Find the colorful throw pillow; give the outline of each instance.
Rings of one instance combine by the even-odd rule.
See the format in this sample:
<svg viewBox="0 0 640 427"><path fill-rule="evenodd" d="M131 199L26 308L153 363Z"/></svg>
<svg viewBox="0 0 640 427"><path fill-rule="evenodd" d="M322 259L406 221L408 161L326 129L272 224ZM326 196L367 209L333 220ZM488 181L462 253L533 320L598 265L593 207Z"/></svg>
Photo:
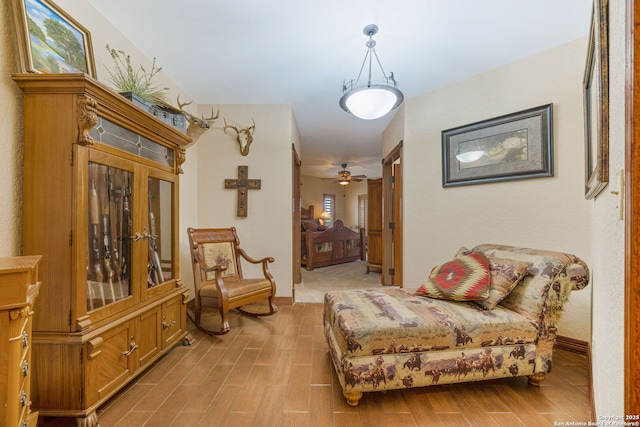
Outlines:
<svg viewBox="0 0 640 427"><path fill-rule="evenodd" d="M489 295L490 281L488 259L481 253L471 253L471 254L459 256L448 262L433 268L427 281L418 288L415 292L416 295L426 296L439 299L459 301L476 301L486 299Z"/></svg>
<svg viewBox="0 0 640 427"><path fill-rule="evenodd" d="M511 291L521 280L527 273L528 269L532 266L532 263L520 261L490 257L488 256L490 273L490 289L488 299L474 302L486 310L491 310L508 295Z"/></svg>

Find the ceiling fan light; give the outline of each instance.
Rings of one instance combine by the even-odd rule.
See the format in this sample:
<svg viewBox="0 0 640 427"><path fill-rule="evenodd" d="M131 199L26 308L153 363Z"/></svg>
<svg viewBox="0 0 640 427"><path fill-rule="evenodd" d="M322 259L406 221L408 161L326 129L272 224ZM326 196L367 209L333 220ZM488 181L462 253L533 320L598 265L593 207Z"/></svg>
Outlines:
<svg viewBox="0 0 640 427"><path fill-rule="evenodd" d="M348 185L350 181L348 180L341 180L340 179L339 184L344 186Z"/></svg>
<svg viewBox="0 0 640 427"><path fill-rule="evenodd" d="M401 102L398 95L399 91L393 87L382 85L374 85L358 90L358 89L347 92L340 101L341 106L344 104L343 108L357 117L366 120L372 120L382 117L398 106Z"/></svg>
<svg viewBox="0 0 640 427"><path fill-rule="evenodd" d="M484 151L467 151L469 152L460 153L455 155L458 160L463 163L468 163L473 162L479 159L484 155Z"/></svg>

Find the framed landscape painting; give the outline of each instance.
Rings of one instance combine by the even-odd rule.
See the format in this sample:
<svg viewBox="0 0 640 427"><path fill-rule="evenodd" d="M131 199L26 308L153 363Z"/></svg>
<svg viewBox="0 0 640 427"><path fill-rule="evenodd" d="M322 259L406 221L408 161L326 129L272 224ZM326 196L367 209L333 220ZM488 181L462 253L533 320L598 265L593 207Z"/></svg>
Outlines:
<svg viewBox="0 0 640 427"><path fill-rule="evenodd" d="M553 176L553 143L552 120L552 104L538 107L443 131L442 138L443 187L467 185L512 180Z"/></svg>
<svg viewBox="0 0 640 427"><path fill-rule="evenodd" d="M51 73L84 73L96 78L90 34L86 29L49 0L11 0L14 12L22 72Z"/></svg>

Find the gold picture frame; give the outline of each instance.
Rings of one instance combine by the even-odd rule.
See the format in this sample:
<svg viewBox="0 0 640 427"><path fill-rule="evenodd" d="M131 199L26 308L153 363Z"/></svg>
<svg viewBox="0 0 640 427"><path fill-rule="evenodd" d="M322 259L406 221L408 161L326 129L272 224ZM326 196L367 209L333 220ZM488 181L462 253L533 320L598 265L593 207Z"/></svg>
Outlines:
<svg viewBox="0 0 640 427"><path fill-rule="evenodd" d="M585 199L593 199L607 186L609 179L609 140L608 136L609 126L608 66L608 0L594 0L587 58L583 83L585 135Z"/></svg>
<svg viewBox="0 0 640 427"><path fill-rule="evenodd" d="M49 0L11 0L16 29L21 72L43 73L47 74L70 73L84 73L95 78L96 74L90 32L56 5Z"/></svg>

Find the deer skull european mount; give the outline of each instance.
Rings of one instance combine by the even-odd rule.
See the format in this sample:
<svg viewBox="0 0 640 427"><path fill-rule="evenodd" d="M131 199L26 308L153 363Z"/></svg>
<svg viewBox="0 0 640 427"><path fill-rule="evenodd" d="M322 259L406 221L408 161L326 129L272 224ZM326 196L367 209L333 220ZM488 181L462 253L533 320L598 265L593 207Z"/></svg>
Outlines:
<svg viewBox="0 0 640 427"><path fill-rule="evenodd" d="M256 125L254 120L252 118L253 125L240 129L235 126L228 125L225 118L223 118L224 122L224 131L227 135L227 129L232 130L236 135L236 140L240 148L240 152L242 156L247 156L249 152L249 147L253 140L253 134L255 130Z"/></svg>
<svg viewBox="0 0 640 427"><path fill-rule="evenodd" d="M212 124L219 116L219 111L214 115L212 106L211 112L211 116L206 119L203 115L199 118L185 111L184 111L183 107L191 104L192 102L181 103L179 100L179 94L177 100L179 110L185 115L189 124L187 128L187 134L192 140L192 144L196 142L204 132L210 129Z"/></svg>

